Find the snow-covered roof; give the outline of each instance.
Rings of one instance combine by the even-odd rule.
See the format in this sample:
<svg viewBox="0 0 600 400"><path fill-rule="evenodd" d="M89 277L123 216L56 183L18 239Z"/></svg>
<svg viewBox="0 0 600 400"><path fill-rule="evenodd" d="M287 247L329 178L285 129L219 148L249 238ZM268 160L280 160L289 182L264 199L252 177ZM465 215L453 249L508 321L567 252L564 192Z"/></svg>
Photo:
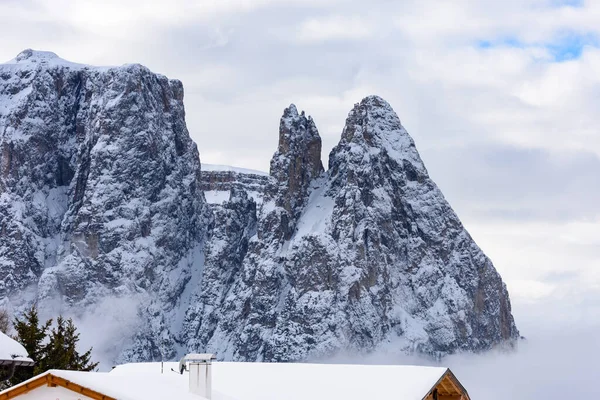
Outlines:
<svg viewBox="0 0 600 400"><path fill-rule="evenodd" d="M212 377L213 399L215 395L244 400L321 400L342 399L346 400L374 398L380 400L421 400L447 372L447 368L398 365L354 365L291 363L257 363L217 362L212 364ZM126 377L160 377L160 363L137 363L118 366L109 374ZM180 385L187 385L188 379L187 374L182 375L174 374L170 369L177 370L177 363L164 363L165 374L174 381L181 381Z"/></svg>
<svg viewBox="0 0 600 400"><path fill-rule="evenodd" d="M329 364L216 362L212 364L212 400L329 400L333 399L360 400L371 398L382 400L422 400L447 372L447 368L433 367L386 365L349 365ZM178 362L164 363L161 373L161 363L138 363L121 365L108 372L88 372L51 370L0 393L0 395L24 385L32 387L42 386L32 383L57 378L66 380L71 390L77 390L71 384L120 400L162 400L167 399L190 400L200 400L205 398L189 392L189 378L187 373L181 374L177 373Z"/></svg>
<svg viewBox="0 0 600 400"><path fill-rule="evenodd" d="M333 399L356 400L372 399L387 400L421 400L445 373L447 368L408 366L376 365L303 364L299 363L216 363L213 368L213 388L241 400L307 400L328 400ZM230 379L234 379L235 385L231 385Z"/></svg>
<svg viewBox="0 0 600 400"><path fill-rule="evenodd" d="M0 331L0 364L6 364L7 362L28 365L34 362L28 357L28 353L22 345L5 334Z"/></svg>
<svg viewBox="0 0 600 400"><path fill-rule="evenodd" d="M225 165L208 164L202 163L201 168L202 171L221 171L234 172L244 174L249 174L266 176L270 175L267 172L250 169L243 168Z"/></svg>
<svg viewBox="0 0 600 400"><path fill-rule="evenodd" d="M201 400L205 398L189 392L187 375L183 376L170 370L160 373L160 363L158 363L158 372L146 374L116 374L105 372L91 372L56 370L49 370L3 392L0 392L0 396L6 392L12 391L22 386L37 386L33 382L43 380L49 377L56 377L78 386L118 400L163 400L167 399L188 400ZM234 400L213 391L212 400Z"/></svg>

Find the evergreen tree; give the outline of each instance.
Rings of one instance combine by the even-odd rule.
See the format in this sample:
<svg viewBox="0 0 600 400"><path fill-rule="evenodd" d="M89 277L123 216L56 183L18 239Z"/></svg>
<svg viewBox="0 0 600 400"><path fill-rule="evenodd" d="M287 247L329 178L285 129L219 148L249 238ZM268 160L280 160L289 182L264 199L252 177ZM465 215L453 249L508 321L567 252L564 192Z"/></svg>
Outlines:
<svg viewBox="0 0 600 400"><path fill-rule="evenodd" d="M46 337L48 332L48 330L52 323L51 319L40 325L39 315L36 306L34 305L23 315L23 319L15 318L13 325L16 332L16 336L15 339L23 345L29 356L31 358L36 362L42 355L42 344Z"/></svg>
<svg viewBox="0 0 600 400"><path fill-rule="evenodd" d="M92 348L81 354L76 350L80 335L71 319L65 319L60 315L56 320L56 324L53 328L51 319L40 325L39 317L36 307L34 306L23 315L22 319L15 318L14 327L16 334L15 339L24 346L29 356L35 363L34 367L18 367L10 383L16 384L51 369L75 370L80 371L94 371L99 364L91 361Z"/></svg>
<svg viewBox="0 0 600 400"><path fill-rule="evenodd" d="M43 343L47 336L48 330L53 320L47 320L44 324L40 324L39 317L37 309L34 304L23 316L22 319L15 318L13 325L16 332L14 339L23 345L29 356L36 364L44 358ZM10 383L16 384L28 379L39 373L36 367L18 367Z"/></svg>
<svg viewBox="0 0 600 400"><path fill-rule="evenodd" d="M92 371L97 368L99 362L91 362L91 357L92 347L82 354L81 354L75 349L80 335L77 331L72 319L69 318L66 323L65 332L65 345L70 358L69 363L69 367L68 369L80 371Z"/></svg>
<svg viewBox="0 0 600 400"><path fill-rule="evenodd" d="M50 331L48 342L42 347L41 352L43 355L40 359L36 360L35 373L38 374L46 371L50 369L67 369L67 357L65 349L65 338L64 319L60 315L56 322L56 326Z"/></svg>
<svg viewBox="0 0 600 400"><path fill-rule="evenodd" d="M77 350L77 344L80 336L71 318L65 320L61 315L57 319L56 325L50 332L49 339L43 350L44 356L36 367L36 372L40 373L50 369L76 370L79 371L92 371L97 367L98 363L91 362L91 348L83 354L79 354Z"/></svg>

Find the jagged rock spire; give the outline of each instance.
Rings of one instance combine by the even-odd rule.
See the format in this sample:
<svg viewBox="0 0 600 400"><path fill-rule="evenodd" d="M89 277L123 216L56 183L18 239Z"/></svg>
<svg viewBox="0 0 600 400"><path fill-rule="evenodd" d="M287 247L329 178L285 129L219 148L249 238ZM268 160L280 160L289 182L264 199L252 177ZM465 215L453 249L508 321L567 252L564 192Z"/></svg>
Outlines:
<svg viewBox="0 0 600 400"><path fill-rule="evenodd" d="M283 113L280 121L278 149L271 161L270 173L277 183L277 204L288 212L292 220L298 218L301 208L306 202L311 182L324 171L321 159L321 139L313 119L309 116L307 117L303 111L299 114L295 105L291 104Z"/></svg>

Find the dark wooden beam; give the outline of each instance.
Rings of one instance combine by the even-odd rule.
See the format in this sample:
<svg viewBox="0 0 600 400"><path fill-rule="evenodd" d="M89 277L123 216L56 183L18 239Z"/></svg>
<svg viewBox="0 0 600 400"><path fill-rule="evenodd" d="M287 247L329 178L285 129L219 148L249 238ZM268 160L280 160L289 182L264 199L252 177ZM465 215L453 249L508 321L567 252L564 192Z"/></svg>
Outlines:
<svg viewBox="0 0 600 400"><path fill-rule="evenodd" d="M45 385L52 387L60 386L77 393L82 394L95 400L118 400L114 398L88 388L82 386L68 380L50 374L46 374L23 385L17 386L12 389L9 388L6 392L0 395L0 400L7 400L15 398L30 391Z"/></svg>
<svg viewBox="0 0 600 400"><path fill-rule="evenodd" d="M52 383L63 387L75 392L82 394L95 400L118 400L114 398L103 394L70 381L63 378L57 377L53 375L49 375L50 377L50 383Z"/></svg>
<svg viewBox="0 0 600 400"><path fill-rule="evenodd" d="M47 383L47 376L40 376L40 377L29 382L23 385L18 386L11 390L10 389L1 395L0 396L0 400L5 400L14 398L18 396L26 393L43 385Z"/></svg>

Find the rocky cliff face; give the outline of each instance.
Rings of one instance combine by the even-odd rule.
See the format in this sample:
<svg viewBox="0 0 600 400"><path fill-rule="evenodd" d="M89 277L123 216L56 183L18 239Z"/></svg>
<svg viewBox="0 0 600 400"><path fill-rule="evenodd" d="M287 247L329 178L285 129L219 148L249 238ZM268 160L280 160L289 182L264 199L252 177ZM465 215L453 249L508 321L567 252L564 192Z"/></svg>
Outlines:
<svg viewBox="0 0 600 400"><path fill-rule="evenodd" d="M489 259L481 252L428 175L413 142L389 104L377 96L368 97L351 109L339 144L331 151L328 171L324 171L321 160L321 140L313 120L292 106L284 110L280 123L278 148L271 162L270 175L211 166L201 172L198 153L185 128L182 85L137 65L114 68L98 68L69 63L50 53L25 51L11 62L0 66L0 296L17 310L34 301L53 313L60 311L86 316L108 298L135 300L136 322L131 331L111 333L130 338L112 350L123 360L168 359L187 351L215 351L221 359L282 361L319 357L339 351L370 352L384 346L400 351L442 355L461 350L478 352L518 337L506 288Z"/></svg>
<svg viewBox="0 0 600 400"><path fill-rule="evenodd" d="M311 117L306 117L303 111L299 115L294 104L289 106L284 112L280 122L278 151L274 154L270 164L270 175L276 180L276 188L272 191L276 206L283 210L280 214L281 222L279 228L283 228L282 239L289 240L293 234L298 220L308 197L311 182L324 171L321 159L321 140L317 129Z"/></svg>
<svg viewBox="0 0 600 400"><path fill-rule="evenodd" d="M115 68L95 68L67 62L50 53L26 50L11 62L0 66L0 166L0 295L18 306L37 299L42 308L66 312L88 310L107 297L144 298L142 312L161 316L143 329L149 339L137 354L142 358L154 353L174 355L171 330L176 329L176 305L201 257L205 232L211 218L200 189L200 167L197 148L189 137L184 120L182 83L153 73L138 64Z"/></svg>

